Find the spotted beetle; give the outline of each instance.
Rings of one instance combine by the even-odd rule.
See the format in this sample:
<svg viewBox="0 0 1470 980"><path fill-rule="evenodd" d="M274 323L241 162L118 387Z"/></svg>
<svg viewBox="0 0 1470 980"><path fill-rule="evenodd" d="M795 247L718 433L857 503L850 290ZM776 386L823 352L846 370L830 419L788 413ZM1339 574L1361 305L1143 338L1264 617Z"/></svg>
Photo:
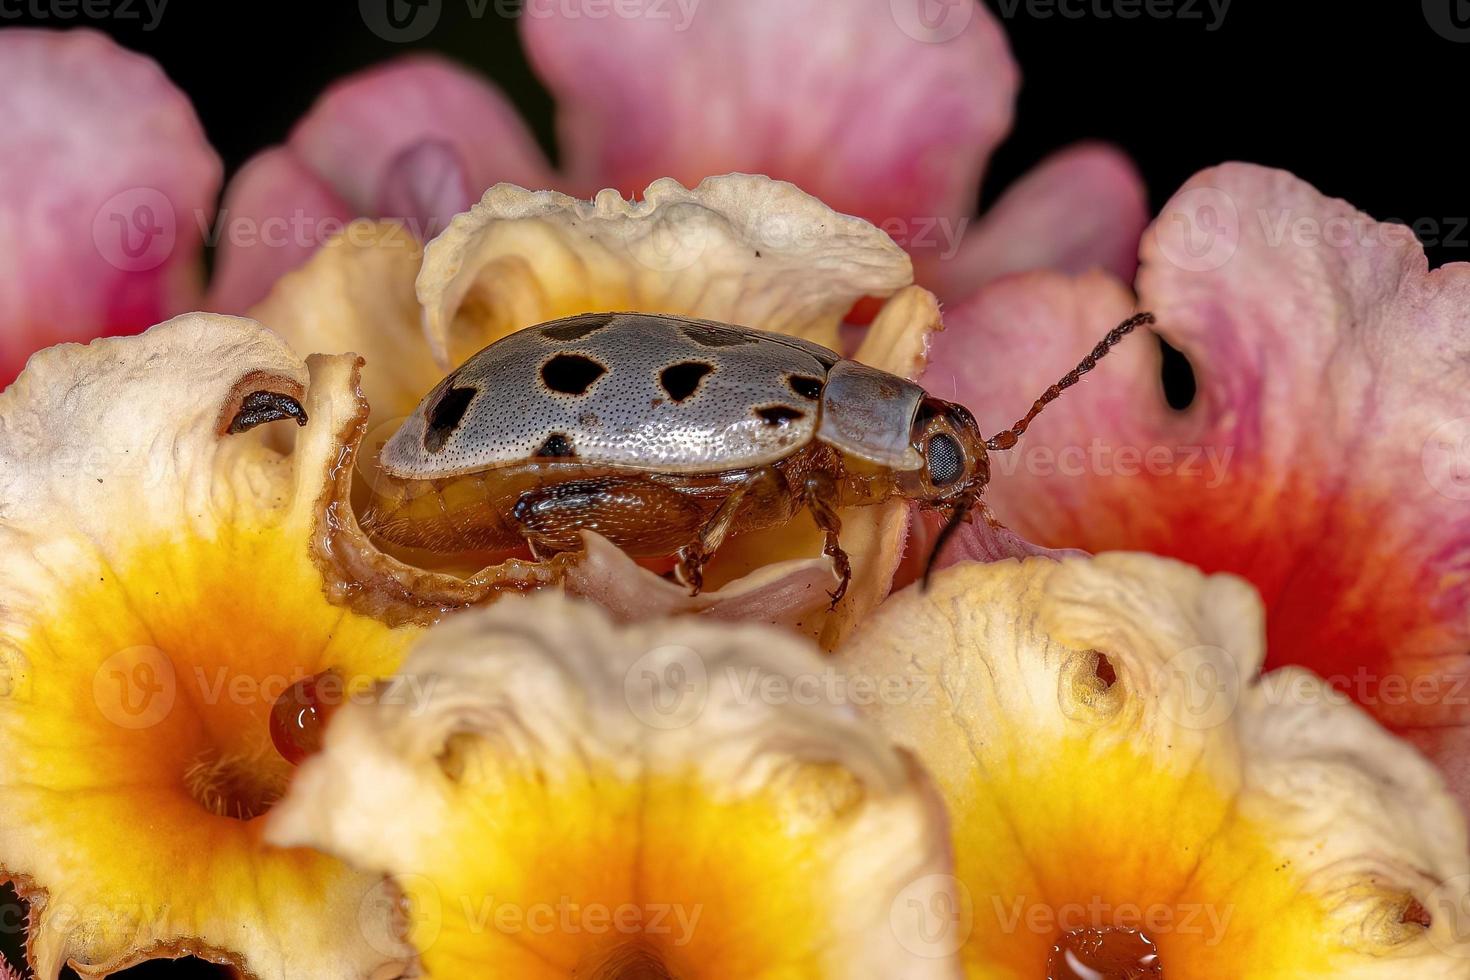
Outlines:
<svg viewBox="0 0 1470 980"><path fill-rule="evenodd" d="M795 337L686 317L635 313L583 314L522 329L481 350L439 383L384 445L379 458L382 472L363 522L370 532L388 542L446 552L505 549L526 543L537 557L580 548L580 531L595 531L635 557L677 556L676 575L696 594L702 586L702 568L730 533L781 525L806 508L822 532L840 581L831 595L834 606L844 595L852 570L839 541L839 508L878 504L899 495L950 516L929 558L931 567L954 528L973 514L990 476L988 452L1011 448L1042 408L1073 384L1133 328L1154 321L1149 313L1135 315L1112 330L1076 368L1047 390L1012 427L986 439L966 408L931 396L920 386Z"/></svg>

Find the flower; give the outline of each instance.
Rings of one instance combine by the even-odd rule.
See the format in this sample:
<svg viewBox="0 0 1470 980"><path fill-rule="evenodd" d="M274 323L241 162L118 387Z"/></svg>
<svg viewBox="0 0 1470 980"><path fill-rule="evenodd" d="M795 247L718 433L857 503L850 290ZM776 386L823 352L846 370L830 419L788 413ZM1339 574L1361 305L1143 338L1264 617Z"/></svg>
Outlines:
<svg viewBox="0 0 1470 980"><path fill-rule="evenodd" d="M402 667L429 696L418 708L391 698L345 706L333 721L322 753L308 761L269 823L268 838L284 846L314 846L386 875L406 897L407 934L426 976L603 977L954 977L949 955L892 910L908 901L949 896L944 819L924 775L851 711L840 706L750 693L794 687L829 670L811 647L786 634L748 626L718 626L687 618L619 629L597 608L546 594L460 615L429 632Z"/></svg>
<svg viewBox="0 0 1470 980"><path fill-rule="evenodd" d="M436 57L411 56L344 79L326 92L281 146L262 151L232 179L215 224L217 273L203 306L220 312L243 313L356 216L395 217L427 241L496 182L559 188L583 197L610 186L629 196L663 175L692 186L706 176L746 170L791 180L845 212L868 218L914 253L923 282L949 295L964 295L985 279L1019 269L1052 265L1076 272L1098 266L1129 275L1145 214L1142 187L1129 162L1112 148L1086 144L1062 150L1012 187L975 228L970 228L984 164L1009 127L1018 76L997 21L977 0L949 4L939 24L920 18L919 0L865 0L849 8L813 0L703 0L690 19L670 18L664 0L640 0L611 18L587 19L556 5L521 19L526 48L558 104L562 167L554 171L502 94L477 76ZM0 312L0 385L11 380L30 351L54 342L138 329L201 304L197 258L213 212L221 169L183 95L147 60L122 50L95 32L0 31L0 91L8 109L0 209L12 266L27 271L9 285Z"/></svg>
<svg viewBox="0 0 1470 980"><path fill-rule="evenodd" d="M1470 714L1469 646L1470 491L1463 477L1470 362L1460 319L1470 295L1470 267L1460 263L1431 271L1413 234L1405 226L1379 223L1284 172L1232 163L1197 175L1176 194L1146 235L1136 303L1157 313L1159 334L1188 358L1199 388L1187 408L1172 408L1159 384L1159 354L1141 344L1124 344L1081 386L1047 410L1012 456L997 455L989 501L999 517L1023 536L1051 547L1149 550L1248 578L1266 598L1270 666L1306 665L1433 751L1458 776ZM1136 304L1124 285L1098 274L1075 278L1039 273L993 284L947 314L948 331L936 340L935 364L978 363L1004 355L1013 373L931 371L923 383L970 406L985 429L1001 426L1076 359L1075 350Z"/></svg>
<svg viewBox="0 0 1470 980"><path fill-rule="evenodd" d="M1463 977L1470 952L1465 930L1470 871L1464 820L1433 767L1324 682L1295 667L1261 675L1263 623L1261 601L1247 583L1152 556L1118 553L1096 557L958 564L937 574L928 592L911 587L887 601L838 654L845 673L889 694L867 702L869 712L896 742L913 750L933 776L949 808L961 910L949 919L931 913L926 927L947 930L971 977L1101 976L1232 977Z"/></svg>
<svg viewBox="0 0 1470 980"><path fill-rule="evenodd" d="M351 700L397 667L405 646L444 608L468 601L471 584L402 566L364 546L344 506L352 443L365 424L355 356L315 357L305 363L257 323L194 313L134 336L49 348L0 397L0 737L7 759L0 775L0 869L32 906L27 952L36 977L53 980L68 961L86 976L101 976L148 957L191 954L231 964L257 978L364 977L404 957L387 913L361 907L377 881L318 853L270 847L261 838L262 820L289 781L291 768L271 745L271 708L296 681L330 674L339 681L334 698Z"/></svg>
<svg viewBox="0 0 1470 980"><path fill-rule="evenodd" d="M753 175L709 178L692 190L666 178L648 186L637 203L605 190L593 202L506 185L496 186L424 249L397 223L357 223L281 282L250 314L299 349L354 350L365 357L362 388L374 411L365 453L367 481L377 478L370 459L423 395L454 365L491 342L525 326L577 313L614 310L681 314L769 329L837 347L842 317L860 297L886 298L852 355L858 360L908 378L920 373L929 335L940 326L935 296L913 284L910 258L867 221L840 215L788 184ZM566 586L627 618L681 611L788 624L832 646L887 594L902 551L908 521L905 503L898 501L841 511L842 541L852 560L854 576L844 601L829 610L833 571L815 526L804 518L776 528L732 537L706 568L706 591L695 597L591 534L587 558L566 567ZM504 556L483 556L460 571L474 575ZM432 555L403 554L419 564L437 561Z"/></svg>

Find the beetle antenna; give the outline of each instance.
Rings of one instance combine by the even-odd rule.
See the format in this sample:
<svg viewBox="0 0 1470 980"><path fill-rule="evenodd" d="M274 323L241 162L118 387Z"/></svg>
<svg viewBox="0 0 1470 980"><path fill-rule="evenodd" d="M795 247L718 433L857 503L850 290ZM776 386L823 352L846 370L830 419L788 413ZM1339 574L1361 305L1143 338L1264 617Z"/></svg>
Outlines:
<svg viewBox="0 0 1470 980"><path fill-rule="evenodd" d="M1066 389L1077 383L1082 377L1096 366L1097 362L1128 334L1141 325L1150 325L1156 322L1153 313L1143 312L1131 317L1112 329L1077 366L1058 382L1047 389L1024 416L1009 428L994 435L987 440L986 448L993 451L1010 449L1014 447L1033 419Z"/></svg>
<svg viewBox="0 0 1470 980"><path fill-rule="evenodd" d="M966 496L960 499L955 510L938 535L927 559L921 581L921 590L927 591L932 573L938 559L954 533L968 519L973 503L974 498Z"/></svg>

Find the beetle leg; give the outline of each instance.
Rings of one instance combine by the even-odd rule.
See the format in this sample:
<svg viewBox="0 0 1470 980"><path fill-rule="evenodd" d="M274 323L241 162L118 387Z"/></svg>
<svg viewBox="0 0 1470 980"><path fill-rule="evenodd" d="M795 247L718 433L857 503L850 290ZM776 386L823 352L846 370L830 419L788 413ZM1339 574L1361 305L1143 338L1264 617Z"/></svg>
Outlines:
<svg viewBox="0 0 1470 980"><path fill-rule="evenodd" d="M803 502L810 512L817 526L824 534L824 544L823 553L832 560L839 579L836 589L828 593L832 600L830 608L835 608L845 594L852 576L851 564L848 555L841 547L839 540L841 521L835 503L839 492L835 480L827 473L818 471L808 475L803 488Z"/></svg>
<svg viewBox="0 0 1470 980"><path fill-rule="evenodd" d="M680 582L690 588L692 595L697 595L703 587L702 567L711 559L733 527L743 505L751 501L780 499L786 489L785 479L772 467L763 467L752 472L746 480L736 486L715 511L701 531L697 539L679 550L675 574Z"/></svg>

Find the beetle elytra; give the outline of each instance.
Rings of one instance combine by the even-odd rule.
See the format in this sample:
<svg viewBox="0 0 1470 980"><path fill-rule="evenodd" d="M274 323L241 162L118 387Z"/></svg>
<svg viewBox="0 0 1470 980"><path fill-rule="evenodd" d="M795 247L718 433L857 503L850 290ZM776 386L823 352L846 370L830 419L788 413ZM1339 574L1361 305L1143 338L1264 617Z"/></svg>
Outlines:
<svg viewBox="0 0 1470 980"><path fill-rule="evenodd" d="M677 556L676 576L696 593L702 586L702 568L729 535L788 522L804 508L815 520L840 581L831 594L834 606L845 592L852 570L840 543L839 510L903 497L950 516L930 559L931 563L955 528L976 510L990 477L989 452L1012 448L1036 415L1136 326L1154 321L1144 312L1113 328L1082 362L1040 397L1014 426L986 439L966 408L931 396L914 382L859 364L811 342L748 328L669 315L598 312L525 328L482 349L437 385L382 448L381 473L363 524L388 542L446 552L510 549L526 543L537 557L580 548L582 530L597 532L634 557Z"/></svg>

